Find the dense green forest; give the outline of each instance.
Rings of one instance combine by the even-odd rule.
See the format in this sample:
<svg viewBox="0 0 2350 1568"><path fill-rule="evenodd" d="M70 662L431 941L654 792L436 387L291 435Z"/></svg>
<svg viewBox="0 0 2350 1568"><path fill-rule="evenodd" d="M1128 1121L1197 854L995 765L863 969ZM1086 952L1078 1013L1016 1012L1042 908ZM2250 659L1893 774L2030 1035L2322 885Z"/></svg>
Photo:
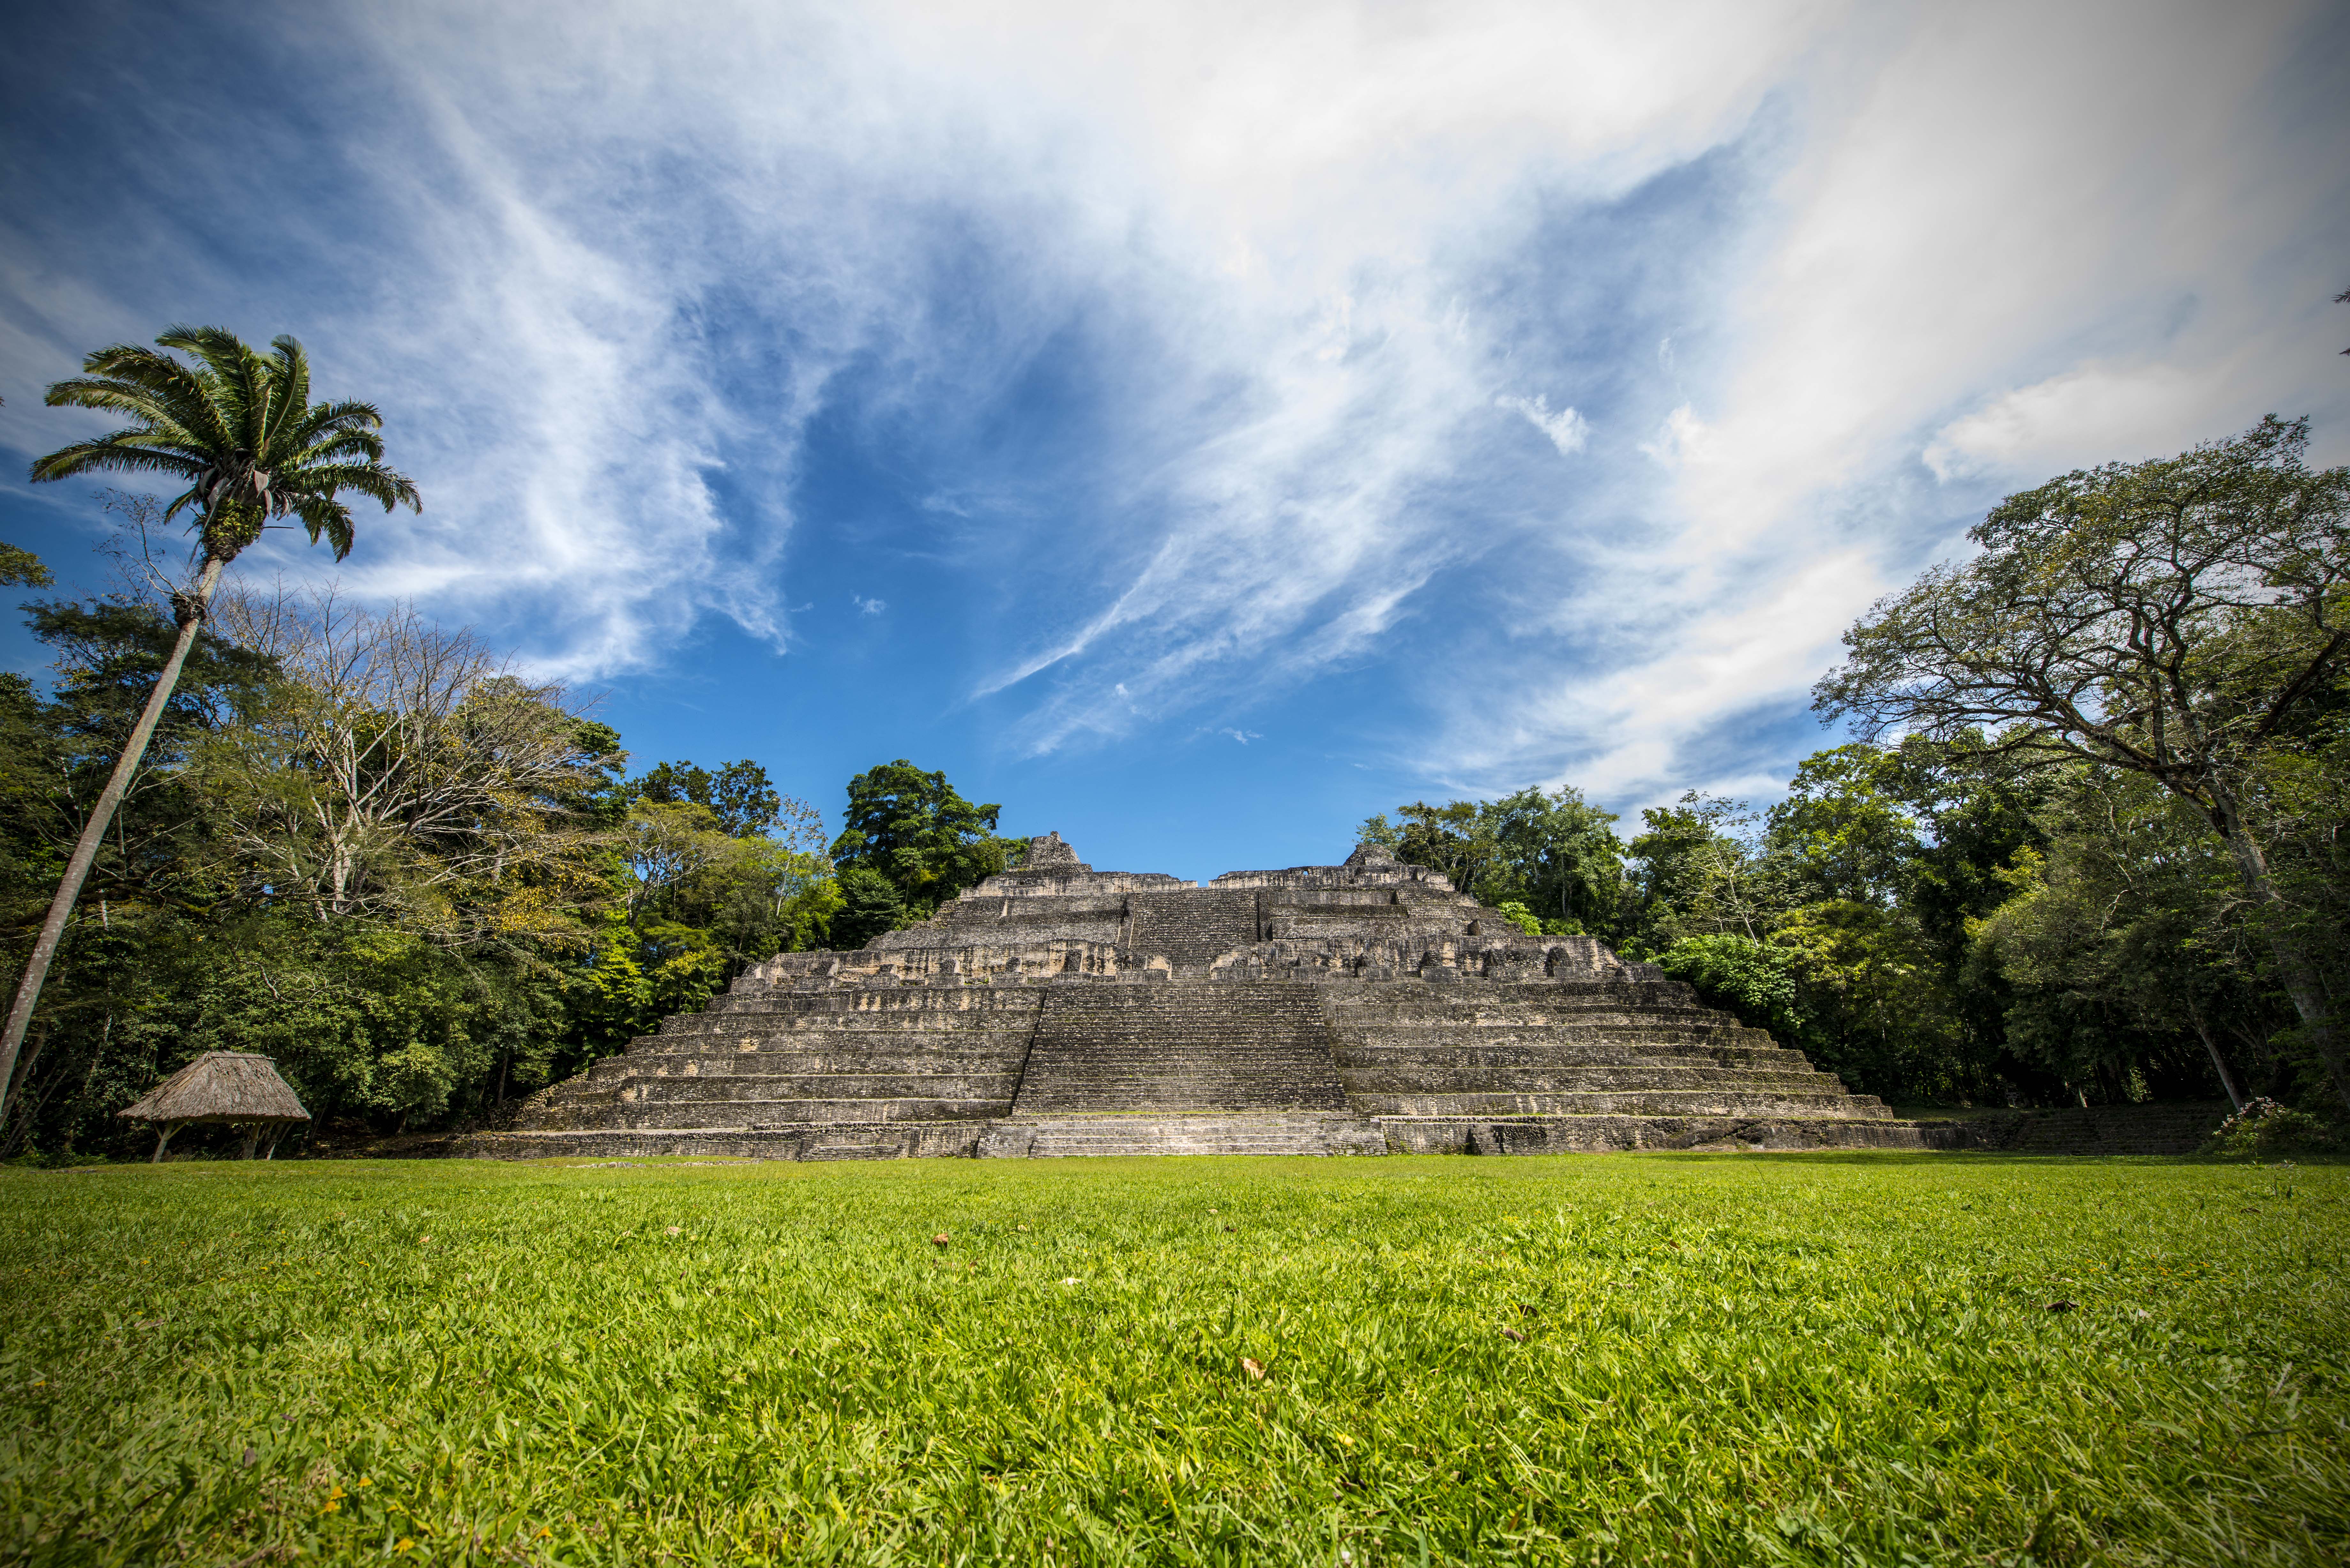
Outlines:
<svg viewBox="0 0 2350 1568"><path fill-rule="evenodd" d="M1818 687L1820 711L1864 736L1808 756L1768 810L1695 792L1627 826L1567 788L1405 806L1359 828L1539 931L1595 934L1793 1041L1857 1089L1902 1104L2067 1104L2268 1095L2338 1118L2345 1087L2331 1016L2350 976L2350 473L2302 467L2303 427L2273 421L2171 461L2080 472L2012 499L1974 531L1981 553L1881 603L1846 635L1847 660ZM531 680L472 633L316 592L227 582L213 600L122 804L109 824L26 1034L0 1157L55 1158L144 1147L113 1113L201 1050L251 1049L272 1056L322 1121L391 1133L469 1125L614 1051L777 950L852 946L918 920L1018 854L989 805L901 759L849 780L839 834L751 763L634 764L622 738L561 687ZM182 628L168 583L130 567L163 518L143 497L116 494L126 567L112 596L29 601L26 622L53 655L49 680L0 675L0 894L13 975ZM41 564L11 550L0 579L42 587Z"/></svg>

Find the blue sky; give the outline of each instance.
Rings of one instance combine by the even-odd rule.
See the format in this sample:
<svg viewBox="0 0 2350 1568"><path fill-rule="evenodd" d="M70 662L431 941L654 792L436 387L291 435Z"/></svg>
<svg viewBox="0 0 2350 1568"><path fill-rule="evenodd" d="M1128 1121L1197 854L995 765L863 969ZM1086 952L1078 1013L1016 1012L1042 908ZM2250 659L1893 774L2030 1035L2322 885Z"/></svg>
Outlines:
<svg viewBox="0 0 2350 1568"><path fill-rule="evenodd" d="M1006 832L1061 831L1098 866L1191 875L1337 858L1364 815L1407 801L1571 782L1627 815L1695 786L1766 799L1823 733L1806 697L1853 617L1961 538L1997 495L2077 464L2168 453L2275 411L2313 415L2322 461L2350 458L2350 19L2327 5L1577 4L1523 5L12 6L0 182L0 536L38 551L77 592L106 587L94 484L27 485L25 462L99 423L38 400L89 348L186 321L303 338L324 393L379 402L393 461L423 488L423 516L369 517L348 563L271 541L245 563L468 625L596 701L639 760L754 758L836 823L848 774L902 754L1003 805ZM34 670L40 651L11 627L0 659Z"/></svg>

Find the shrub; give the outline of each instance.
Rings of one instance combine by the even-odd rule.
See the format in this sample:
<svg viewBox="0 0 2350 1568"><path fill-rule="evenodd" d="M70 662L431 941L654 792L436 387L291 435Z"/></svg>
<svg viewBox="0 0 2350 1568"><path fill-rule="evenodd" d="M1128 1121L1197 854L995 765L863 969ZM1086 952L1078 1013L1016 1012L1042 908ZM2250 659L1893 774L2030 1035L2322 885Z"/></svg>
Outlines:
<svg viewBox="0 0 2350 1568"><path fill-rule="evenodd" d="M1538 936L1544 934L1543 922L1523 902L1513 900L1503 902L1496 906L1500 913L1529 935Z"/></svg>
<svg viewBox="0 0 2350 1568"><path fill-rule="evenodd" d="M1656 961L1668 975L1690 984L1707 1002L1734 1012L1743 1023L1791 1040L1801 1033L1805 1020L1798 1004L1794 956L1742 935L1725 933L1685 938L1678 941Z"/></svg>
<svg viewBox="0 0 2350 1568"><path fill-rule="evenodd" d="M2241 1157L2264 1154L2328 1150L2337 1146L2328 1127L2315 1116L2283 1106L2265 1096L2253 1099L2225 1119L2203 1147L2205 1153Z"/></svg>

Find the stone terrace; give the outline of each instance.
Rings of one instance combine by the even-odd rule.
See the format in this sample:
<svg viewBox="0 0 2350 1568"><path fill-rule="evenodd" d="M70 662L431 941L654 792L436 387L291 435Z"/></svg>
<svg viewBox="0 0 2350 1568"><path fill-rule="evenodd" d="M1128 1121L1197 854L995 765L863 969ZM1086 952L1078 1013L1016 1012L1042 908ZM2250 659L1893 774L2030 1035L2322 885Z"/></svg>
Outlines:
<svg viewBox="0 0 2350 1568"><path fill-rule="evenodd" d="M463 1151L497 1156L684 1154L807 1158L1218 1153L1532 1152L1638 1148L1920 1147L1950 1140L1948 1128L1903 1120L1648 966L1625 964L1591 938L1530 937L1432 872L1363 846L1343 865L1226 874L1204 888L1159 874L1097 873L1054 834L1032 841L1023 868L988 879L918 927L884 935L859 951L782 954L742 976L728 993L529 1102L512 1130L467 1139Z"/></svg>

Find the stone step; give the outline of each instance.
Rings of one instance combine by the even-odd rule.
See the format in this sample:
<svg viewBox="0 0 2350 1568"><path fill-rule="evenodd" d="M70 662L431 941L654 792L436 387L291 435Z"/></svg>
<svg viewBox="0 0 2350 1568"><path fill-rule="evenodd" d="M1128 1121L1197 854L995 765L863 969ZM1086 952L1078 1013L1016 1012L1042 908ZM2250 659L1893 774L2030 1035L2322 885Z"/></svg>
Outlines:
<svg viewBox="0 0 2350 1568"><path fill-rule="evenodd" d="M1020 1085L1017 1069L990 1074L753 1074L660 1077L631 1076L618 1103L643 1105L681 1105L744 1100L835 1100L913 1098L953 1098L1010 1103Z"/></svg>
<svg viewBox="0 0 2350 1568"><path fill-rule="evenodd" d="M987 1124L980 1121L792 1124L760 1128L696 1127L634 1129L525 1130L472 1135L459 1141L454 1152L461 1157L518 1159L564 1158L603 1159L677 1157L712 1158L830 1160L854 1158L966 1158L973 1155Z"/></svg>
<svg viewBox="0 0 2350 1568"><path fill-rule="evenodd" d="M1035 1028L1032 1023L1018 1028L945 1032L920 1030L864 1032L832 1030L682 1033L645 1037L631 1043L628 1054L681 1057L698 1054L722 1056L765 1052L899 1052L917 1055L967 1056L1024 1052Z"/></svg>
<svg viewBox="0 0 2350 1568"><path fill-rule="evenodd" d="M1576 1065L1699 1065L1736 1066L1765 1071L1801 1072L1812 1070L1808 1059L1797 1052L1733 1044L1634 1042L1614 1044L1547 1038L1538 1035L1503 1035L1496 1038L1401 1043L1373 1038L1341 1036L1335 1052L1341 1065L1372 1067L1423 1065L1434 1070L1473 1067L1561 1068Z"/></svg>
<svg viewBox="0 0 2350 1568"><path fill-rule="evenodd" d="M1047 1158L1194 1155L1294 1156L1372 1155L1387 1153L1386 1139L1374 1124L1351 1115L1304 1116L1226 1115L1179 1116L1126 1115L1017 1116L996 1123L981 1139L977 1151L982 1158Z"/></svg>
<svg viewBox="0 0 2350 1568"><path fill-rule="evenodd" d="M687 1015L665 1021L659 1035L715 1028L731 1032L818 1030L920 1030L950 1033L975 1029L1012 1029L1032 1026L1037 1009L778 1009L748 1007Z"/></svg>
<svg viewBox="0 0 2350 1568"><path fill-rule="evenodd" d="M1484 1028L1423 1026L1382 1030L1343 1028L1337 1032L1341 1043L1370 1048L1438 1053L1461 1050L1502 1050L1523 1047L1552 1049L1568 1047L1627 1056L1643 1052L1678 1054L1735 1051L1764 1054L1802 1055L1778 1044L1769 1034L1757 1031L1665 1027L1638 1030L1586 1030L1565 1026L1530 1025Z"/></svg>
<svg viewBox="0 0 2350 1568"><path fill-rule="evenodd" d="M1034 1016L1046 988L1042 983L1031 986L962 990L907 988L874 990L851 989L720 998L697 1016L820 1017L824 1016L914 1017Z"/></svg>
<svg viewBox="0 0 2350 1568"><path fill-rule="evenodd" d="M1424 1032L1566 1030L1599 1036L1627 1030L1670 1030L1716 1033L1725 1032L1762 1034L1768 1032L1749 1029L1731 1015L1707 1009L1596 1009L1580 1011L1495 1006L1461 1009L1449 1012L1424 1011L1406 1015L1391 1015L1374 1011L1332 1008L1329 1013L1335 1028L1403 1035Z"/></svg>
<svg viewBox="0 0 2350 1568"><path fill-rule="evenodd" d="M921 1051L899 1048L877 1051L846 1048L809 1051L764 1046L748 1050L645 1052L608 1058L589 1070L588 1076L605 1082L625 1077L656 1078L739 1077L775 1075L854 1073L922 1075L1018 1074L1026 1042L1023 1039L1014 1049Z"/></svg>
<svg viewBox="0 0 2350 1568"><path fill-rule="evenodd" d="M1945 1123L1952 1147L2002 1152L2054 1155L2178 1155L2197 1152L2230 1109L2224 1102L2178 1105L2116 1106L2005 1112Z"/></svg>
<svg viewBox="0 0 2350 1568"><path fill-rule="evenodd" d="M1889 1114L1879 1100L1840 1093L1746 1093L1727 1089L1679 1091L1653 1090L1578 1093L1359 1093L1349 1096L1354 1106L1367 1115L1471 1119L1586 1116L1882 1118Z"/></svg>
<svg viewBox="0 0 2350 1568"><path fill-rule="evenodd" d="M1842 1095L1843 1085L1835 1077L1815 1072L1762 1072L1700 1065L1575 1066L1547 1070L1519 1064L1436 1069L1424 1064L1367 1068L1351 1064L1340 1056L1340 1075L1351 1098L1378 1094L1563 1093L1641 1091L1731 1091L1744 1095Z"/></svg>
<svg viewBox="0 0 2350 1568"><path fill-rule="evenodd" d="M1132 946L1139 950L1161 953L1180 969L1202 970L1222 953L1253 943L1257 937L1257 900L1255 893L1201 889L1175 892L1139 892L1129 895L1133 917Z"/></svg>
<svg viewBox="0 0 2350 1568"><path fill-rule="evenodd" d="M686 1121L702 1127L754 1128L775 1125L990 1119L1010 1112L1010 1099L890 1097L793 1098L637 1103L607 1098L576 1104L557 1102L536 1108L526 1130L656 1129Z"/></svg>

